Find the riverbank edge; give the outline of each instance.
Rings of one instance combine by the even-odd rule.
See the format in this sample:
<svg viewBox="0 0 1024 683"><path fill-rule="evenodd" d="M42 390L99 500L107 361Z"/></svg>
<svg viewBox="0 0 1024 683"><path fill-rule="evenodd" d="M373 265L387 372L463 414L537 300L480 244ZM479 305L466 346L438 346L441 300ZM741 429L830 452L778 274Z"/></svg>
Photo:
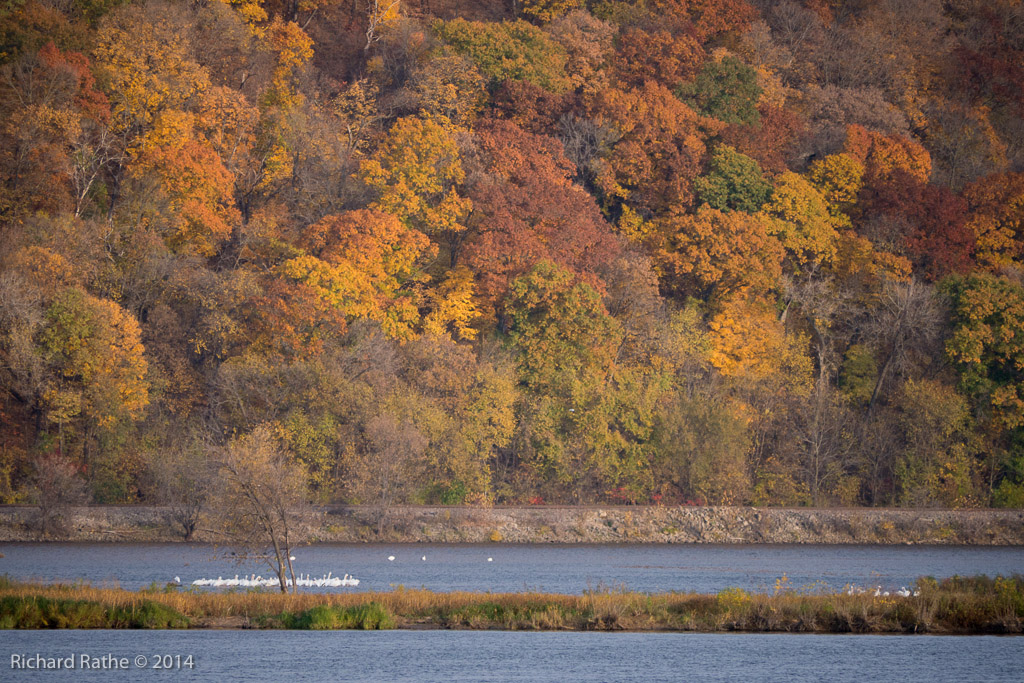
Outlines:
<svg viewBox="0 0 1024 683"><path fill-rule="evenodd" d="M178 587L132 591L77 585L40 585L0 579L0 629L233 629L346 630L405 629L573 631L825 633L970 635L975 634L1021 635L1024 631L1024 576L1007 577L955 577L939 580L923 578L902 595L865 590L828 593L796 591L781 583L771 594L752 593L733 587L714 594L644 593L621 591L589 591L582 594L438 592L402 589L381 593L284 594L272 591L224 592L183 590Z"/></svg>
<svg viewBox="0 0 1024 683"><path fill-rule="evenodd" d="M557 507L551 506L497 507L398 506L385 511L369 506L326 506L312 509L300 518L311 543L581 543L842 544L908 544L1006 546L1024 545L1024 510L970 510L853 508L837 509L659 506ZM186 540L183 529L169 506L75 506L62 510L62 517L55 526L51 515L44 533L34 506L0 506L0 542L29 542L43 540L82 542L173 542ZM190 541L216 543L223 539L202 515Z"/></svg>

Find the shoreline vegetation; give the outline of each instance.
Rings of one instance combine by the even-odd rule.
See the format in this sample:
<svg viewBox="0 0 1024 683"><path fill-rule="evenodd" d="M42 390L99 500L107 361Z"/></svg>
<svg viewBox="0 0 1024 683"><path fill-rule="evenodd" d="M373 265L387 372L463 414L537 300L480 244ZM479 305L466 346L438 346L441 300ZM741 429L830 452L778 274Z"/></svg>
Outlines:
<svg viewBox="0 0 1024 683"><path fill-rule="evenodd" d="M425 542L430 543L727 543L913 544L1000 546L1024 545L1024 510L977 510L862 508L833 509L706 506L551 506L493 507L453 506L393 506L384 511L374 506L311 507L296 516L295 526L309 543ZM51 540L89 542L177 542L187 538L171 506L70 506L63 511L62 524L45 529L34 523L39 513L34 506L0 506L0 542ZM187 540L208 543L222 543L215 521L201 515Z"/></svg>
<svg viewBox="0 0 1024 683"><path fill-rule="evenodd" d="M711 595L684 593L650 594L603 588L576 595L532 593L444 593L400 588L387 593L281 594L273 591L215 592L156 586L137 592L80 585L43 585L17 582L0 576L0 629L358 629L453 629L550 631L749 632L883 634L1024 634L1024 576L919 578L910 597L865 591L824 592L817 586L794 588L783 575L772 593L752 593L732 587Z"/></svg>

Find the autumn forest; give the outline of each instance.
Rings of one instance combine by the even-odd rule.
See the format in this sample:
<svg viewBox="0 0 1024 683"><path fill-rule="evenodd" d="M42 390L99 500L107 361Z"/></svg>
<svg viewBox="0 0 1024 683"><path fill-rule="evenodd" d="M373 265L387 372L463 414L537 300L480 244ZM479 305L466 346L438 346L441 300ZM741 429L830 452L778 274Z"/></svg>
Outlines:
<svg viewBox="0 0 1024 683"><path fill-rule="evenodd" d="M708 504L808 506L1024 507L1024 3L1007 0L3 0L0 20L0 502L162 503L201 498L234 461L262 459L258 472L315 504Z"/></svg>

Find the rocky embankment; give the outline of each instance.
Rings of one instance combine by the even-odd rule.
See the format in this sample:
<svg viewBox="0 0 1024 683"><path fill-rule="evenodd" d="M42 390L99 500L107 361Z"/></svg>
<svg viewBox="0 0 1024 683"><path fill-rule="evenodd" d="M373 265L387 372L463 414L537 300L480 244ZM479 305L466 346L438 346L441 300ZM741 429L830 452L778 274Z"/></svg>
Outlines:
<svg viewBox="0 0 1024 683"><path fill-rule="evenodd" d="M488 508L412 506L391 508L383 519L377 507L323 507L306 514L303 521L315 542L574 543L758 543L1008 545L1024 545L1024 510L791 509L728 507L499 507ZM145 506L93 506L68 509L63 529L43 535L37 526L37 511L29 506L0 506L0 542L50 540L128 542L183 541L183 532L168 508ZM221 540L214 529L202 521L192 540L208 542Z"/></svg>

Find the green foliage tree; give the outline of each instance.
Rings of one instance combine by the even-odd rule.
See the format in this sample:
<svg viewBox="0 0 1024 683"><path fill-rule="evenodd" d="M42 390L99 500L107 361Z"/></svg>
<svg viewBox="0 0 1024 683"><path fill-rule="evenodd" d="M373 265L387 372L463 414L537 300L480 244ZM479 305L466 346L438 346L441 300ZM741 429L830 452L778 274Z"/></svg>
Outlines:
<svg viewBox="0 0 1024 683"><path fill-rule="evenodd" d="M576 281L570 272L550 262L543 261L511 284L505 308L505 326L508 331L507 345L516 352L522 379L534 391L553 387L564 378L578 376L585 372L606 373L611 365L620 332L619 324L607 314L598 292L586 284Z"/></svg>
<svg viewBox="0 0 1024 683"><path fill-rule="evenodd" d="M580 7L582 3L581 0L522 0L522 15L533 18L540 22L545 23L549 22L564 14Z"/></svg>
<svg viewBox="0 0 1024 683"><path fill-rule="evenodd" d="M978 463L974 457L975 440L972 435L970 410L967 400L952 387L928 380L915 381L909 380L901 387L897 400L904 450L894 467L900 504L917 507L937 504L949 507L978 506L982 501L978 485L979 481Z"/></svg>
<svg viewBox="0 0 1024 683"><path fill-rule="evenodd" d="M603 474L614 464L598 461L593 439L608 423L599 416L608 414L608 405L601 408L622 331L618 322L607 313L597 292L586 284L576 281L570 272L550 262L542 261L511 284L505 307L506 344L516 357L520 380L527 394L519 408L520 433L524 443L519 449L537 477L554 485L553 493L577 500L588 486L599 486Z"/></svg>
<svg viewBox="0 0 1024 683"><path fill-rule="evenodd" d="M660 417L659 432L659 474L664 478L663 482L674 484L682 499L714 505L734 505L746 503L752 493L752 483L746 461L752 438L742 413L722 397L713 393L692 395L678 394Z"/></svg>
<svg viewBox="0 0 1024 683"><path fill-rule="evenodd" d="M694 186L699 202L725 212L733 210L753 213L757 211L767 202L772 190L771 185L765 178L758 163L727 145L720 145L712 152L708 173L694 180Z"/></svg>
<svg viewBox="0 0 1024 683"><path fill-rule="evenodd" d="M687 83L678 87L676 92L679 97L703 114L727 123L754 125L760 122L760 114L756 105L762 90L757 82L756 71L736 57L729 56L717 61L709 61L701 69L692 83Z"/></svg>
<svg viewBox="0 0 1024 683"><path fill-rule="evenodd" d="M1002 428L1012 430L1024 429L1024 337L1019 332L1024 327L1024 288L1002 277L979 273L963 278L951 278L942 287L952 301L953 332L946 346L946 352L959 373L962 387L976 401L979 408L990 414Z"/></svg>
<svg viewBox="0 0 1024 683"><path fill-rule="evenodd" d="M458 19L447 21L435 21L432 27L438 38L458 52L470 58L484 75L495 85L507 80L526 80L555 93L565 92L571 83L566 75L567 54L564 49L539 28L521 20L503 23L475 22Z"/></svg>

